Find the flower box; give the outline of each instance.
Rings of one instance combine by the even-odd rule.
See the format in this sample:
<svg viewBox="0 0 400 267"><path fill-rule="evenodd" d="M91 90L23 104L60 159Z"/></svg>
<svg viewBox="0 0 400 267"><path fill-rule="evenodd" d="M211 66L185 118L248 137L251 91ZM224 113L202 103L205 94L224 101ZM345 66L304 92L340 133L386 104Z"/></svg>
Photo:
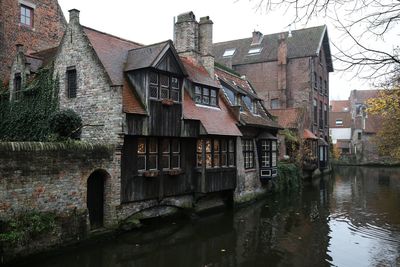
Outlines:
<svg viewBox="0 0 400 267"><path fill-rule="evenodd" d="M183 173L183 170L181 169L172 169L168 171L168 175L173 176L177 176Z"/></svg>
<svg viewBox="0 0 400 267"><path fill-rule="evenodd" d="M172 99L164 99L161 101L163 105L170 106L172 106L174 102Z"/></svg>
<svg viewBox="0 0 400 267"><path fill-rule="evenodd" d="M159 170L150 170L143 172L143 176L146 177L155 177L159 176L160 172Z"/></svg>

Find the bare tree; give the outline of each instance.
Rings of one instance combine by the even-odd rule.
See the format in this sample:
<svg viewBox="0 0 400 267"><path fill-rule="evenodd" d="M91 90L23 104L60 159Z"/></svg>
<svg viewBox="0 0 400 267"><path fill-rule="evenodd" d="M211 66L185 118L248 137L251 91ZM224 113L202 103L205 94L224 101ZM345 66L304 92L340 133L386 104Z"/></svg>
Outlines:
<svg viewBox="0 0 400 267"><path fill-rule="evenodd" d="M400 62L399 54L400 50L399 46L400 44L399 38L400 34L399 24L400 20L400 0L249 0L256 3L255 8L260 11L270 12L276 10L285 10L288 14L294 12L292 23L302 23L306 24L315 17L328 17L332 23L342 34L346 41L331 40L333 45L337 50L333 57L342 63L335 69L346 71L350 70L356 72L359 77L373 79L386 78L395 74L399 70ZM372 45L377 42L386 44L377 48Z"/></svg>

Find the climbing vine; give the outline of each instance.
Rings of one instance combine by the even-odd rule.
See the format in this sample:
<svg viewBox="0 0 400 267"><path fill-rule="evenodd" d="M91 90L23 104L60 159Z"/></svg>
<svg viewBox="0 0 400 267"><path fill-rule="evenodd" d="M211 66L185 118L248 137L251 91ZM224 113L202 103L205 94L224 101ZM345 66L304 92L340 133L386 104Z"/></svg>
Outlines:
<svg viewBox="0 0 400 267"><path fill-rule="evenodd" d="M51 69L41 69L35 76L35 78L26 84L19 99L11 101L4 99L0 102L0 141L46 141L50 139L51 134L48 122L50 115L58 109L58 82L53 77L53 73Z"/></svg>

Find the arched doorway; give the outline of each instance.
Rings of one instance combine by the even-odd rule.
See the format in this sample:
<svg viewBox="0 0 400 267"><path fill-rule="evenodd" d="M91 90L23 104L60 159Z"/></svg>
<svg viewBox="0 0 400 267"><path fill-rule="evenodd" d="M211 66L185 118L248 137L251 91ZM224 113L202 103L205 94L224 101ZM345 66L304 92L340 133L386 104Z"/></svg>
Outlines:
<svg viewBox="0 0 400 267"><path fill-rule="evenodd" d="M105 182L108 176L109 176L107 172L103 170L95 170L89 177L87 181L87 206L89 213L90 226L92 230L93 229L99 228L103 226L104 214L104 192Z"/></svg>

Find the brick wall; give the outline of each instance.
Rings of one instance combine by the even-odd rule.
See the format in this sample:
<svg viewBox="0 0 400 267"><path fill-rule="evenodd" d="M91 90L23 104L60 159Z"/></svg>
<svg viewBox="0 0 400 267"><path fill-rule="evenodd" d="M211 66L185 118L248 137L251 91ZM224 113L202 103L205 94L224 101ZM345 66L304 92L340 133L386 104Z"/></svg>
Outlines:
<svg viewBox="0 0 400 267"><path fill-rule="evenodd" d="M2 66L0 69L0 79L4 81L8 80L10 74L11 66L16 54L16 44L23 44L28 53L38 51L57 46L61 40L66 24L62 11L56 0L27 0L23 1L11 0L1 0L0 5L0 63ZM21 25L20 20L20 7L21 3L34 7L34 21L33 28Z"/></svg>

